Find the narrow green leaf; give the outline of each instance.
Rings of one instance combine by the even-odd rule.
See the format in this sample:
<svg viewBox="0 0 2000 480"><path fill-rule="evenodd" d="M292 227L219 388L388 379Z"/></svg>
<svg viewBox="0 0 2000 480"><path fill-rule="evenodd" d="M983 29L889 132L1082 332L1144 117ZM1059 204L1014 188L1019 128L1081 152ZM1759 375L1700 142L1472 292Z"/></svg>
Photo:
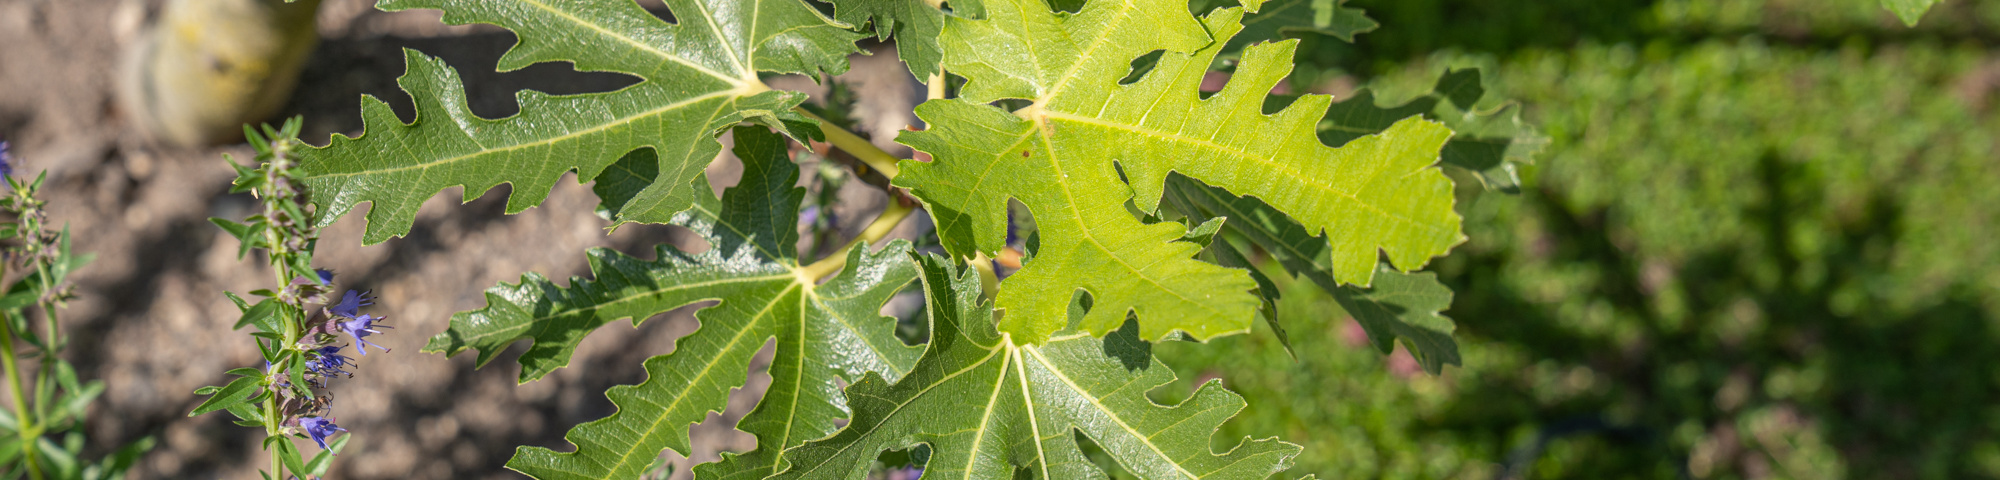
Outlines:
<svg viewBox="0 0 2000 480"><path fill-rule="evenodd" d="M859 479L882 452L926 445L933 451L924 467L926 478L1014 478L1017 469L1029 469L1036 479L1105 478L1080 451L1072 432L1082 432L1137 477L1151 479L1261 479L1288 468L1299 447L1272 439L1242 442L1221 455L1211 454L1210 441L1217 427L1244 407L1244 400L1210 380L1179 406L1162 406L1150 402L1144 392L1174 380L1171 369L1152 358L1131 324L1102 341L1084 333L1063 334L1042 345L1017 345L992 327L990 306L982 303L977 275L962 275L946 260L931 255L920 260L933 333L931 346L915 369L898 382L870 375L846 390L856 415L840 433L787 452L793 466L774 479Z"/></svg>
<svg viewBox="0 0 2000 480"><path fill-rule="evenodd" d="M35 450L40 454L37 459L46 475L57 478L74 478L80 472L81 466L77 460L75 452L56 443L47 437L40 437L35 440Z"/></svg>
<svg viewBox="0 0 2000 480"><path fill-rule="evenodd" d="M219 389L213 390L208 399L196 407L189 415L190 417L218 410L225 409L243 402L260 391L263 384L261 376L247 376L237 378Z"/></svg>
<svg viewBox="0 0 2000 480"><path fill-rule="evenodd" d="M238 307L240 312L247 312L250 308L250 304L240 297L232 292L226 291L222 293Z"/></svg>
<svg viewBox="0 0 2000 480"><path fill-rule="evenodd" d="M440 61L406 50L407 73L398 81L417 103L417 121L404 125L382 101L369 97L363 101L364 136L355 139L337 135L327 147L301 151L301 162L324 226L363 202L372 202L364 242L372 244L407 233L419 205L440 189L462 185L467 201L504 182L513 184L506 211L513 214L540 203L564 172L575 171L580 181L592 179L619 158L638 148L652 147L661 161L660 179L625 203L618 221L663 221L688 206L690 182L721 150L714 134L744 120L780 128L799 136L817 136L816 126L789 110L806 98L802 93L768 90L758 79L758 72L841 74L860 34L847 31L801 0L668 0L677 23L668 24L631 1L551 2L543 0L384 0L377 5L385 10L441 9L448 24L489 23L514 31L520 42L499 60L499 69L513 70L538 62L572 62L578 70L622 72L638 76L642 82L615 92L554 96L532 91L520 92L521 114L503 119L483 119L470 112L459 76Z"/></svg>
<svg viewBox="0 0 2000 480"><path fill-rule="evenodd" d="M274 443L278 449L277 454L287 471L296 473L310 471L305 468L305 464L301 458L302 454L289 436L274 436L269 438L278 439Z"/></svg>
<svg viewBox="0 0 2000 480"><path fill-rule="evenodd" d="M86 386L72 390L68 390L58 401L57 407L50 417L45 423L49 424L60 425L71 419L82 420L88 411L89 404L102 394L105 388L104 383L100 381L93 381Z"/></svg>
<svg viewBox="0 0 2000 480"><path fill-rule="evenodd" d="M125 478L125 474L138 460L142 456L156 446L156 439L148 435L123 446L86 469L83 476L84 480L113 480Z"/></svg>
<svg viewBox="0 0 2000 480"><path fill-rule="evenodd" d="M21 445L23 439L15 434L0 438L0 466L7 466L1 472L12 478L22 478L19 472L22 468L15 461L20 458L22 452Z"/></svg>
<svg viewBox="0 0 2000 480"><path fill-rule="evenodd" d="M276 312L278 307L281 303L274 299L267 298L248 308L231 329L241 329L246 326L257 326L260 332L269 332L278 331Z"/></svg>
<svg viewBox="0 0 2000 480"><path fill-rule="evenodd" d="M12 310L26 307L35 303L38 296L34 291L28 290L24 290L10 293L0 298L0 310Z"/></svg>
<svg viewBox="0 0 2000 480"><path fill-rule="evenodd" d="M336 458L337 453L343 450L353 435L342 435L330 441L329 448L319 452L310 460L305 463L303 471L315 477L324 476L332 464L332 460Z"/></svg>
<svg viewBox="0 0 2000 480"><path fill-rule="evenodd" d="M253 403L245 402L239 402L224 408L239 419L234 422L239 425L251 427L263 427L265 418L260 408ZM261 396L253 397L253 400Z"/></svg>

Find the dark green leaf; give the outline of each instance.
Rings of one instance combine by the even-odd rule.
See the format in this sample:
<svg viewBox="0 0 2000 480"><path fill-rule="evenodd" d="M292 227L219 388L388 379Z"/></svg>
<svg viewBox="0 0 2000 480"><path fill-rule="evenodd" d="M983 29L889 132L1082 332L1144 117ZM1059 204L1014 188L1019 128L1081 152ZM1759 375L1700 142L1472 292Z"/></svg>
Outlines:
<svg viewBox="0 0 2000 480"><path fill-rule="evenodd" d="M872 25L877 38L883 40L895 38L898 56L918 79L923 80L938 72L942 56L937 37L943 28L945 13L921 0L835 0L835 16L837 20L858 27Z"/></svg>
<svg viewBox="0 0 2000 480"><path fill-rule="evenodd" d="M640 260L603 248L588 252L593 279L572 279L567 289L531 272L519 283L489 289L487 308L454 315L451 328L431 340L425 351L452 353L478 349L481 365L519 339L534 342L521 357L523 383L565 365L582 336L606 324L627 318L637 321L693 303L720 299L720 303L695 313L702 327L677 342L674 352L646 360L647 380L639 385L614 387L606 394L620 409L609 417L578 426L565 437L578 448L567 454L530 446L520 449L508 467L539 478L631 478L643 472L662 448L688 453L687 426L726 406L727 392L745 382L751 356L773 338L778 352L770 369L774 385L738 427L757 436L766 448L730 458L708 471L760 478L778 463L781 449L830 433L845 411L836 385L872 371L896 377L914 364L922 348L905 345L894 335L895 321L879 314L882 304L917 274L907 258L908 243L894 241L878 252L849 251L846 270L823 283L804 276L795 254L797 210L804 191L795 187L798 169L786 156L784 139L761 128L735 129L736 152L745 164L745 180L718 199L710 195L673 219L709 241L713 247L697 255L661 245L653 261Z"/></svg>
<svg viewBox="0 0 2000 480"><path fill-rule="evenodd" d="M342 435L329 441L328 448L317 453L310 461L306 462L302 471L316 477L325 475L332 465L332 460L336 458L336 454L345 448L352 435Z"/></svg>
<svg viewBox="0 0 2000 480"><path fill-rule="evenodd" d="M242 403L260 391L263 384L261 376L254 377L239 377L224 386L212 391L209 398L195 408L189 415L190 417L227 408Z"/></svg>
<svg viewBox="0 0 2000 480"><path fill-rule="evenodd" d="M1449 319L1437 313L1450 305L1451 292L1428 273L1404 273L1385 268L1376 275L1382 282L1371 288L1340 284L1326 265L1325 241L1313 236L1286 215L1254 197L1238 197L1223 189L1206 185L1183 176L1175 175L1168 179L1166 205L1194 220L1222 216L1229 217L1224 229L1237 233L1271 254L1294 276L1304 276L1331 294L1365 329L1377 347L1388 353L1398 337L1402 338L1427 370L1436 375L1445 364L1459 365L1459 351L1449 335L1454 327ZM1260 283L1259 292L1270 292L1267 301L1275 300L1276 290L1274 285ZM1226 255L1240 257L1240 253L1227 249L1210 249L1220 257ZM1222 264L1248 268L1247 261L1239 258ZM1283 331L1273 323L1274 330Z"/></svg>
<svg viewBox="0 0 2000 480"><path fill-rule="evenodd" d="M660 221L689 206L691 182L720 151L715 133L744 121L775 127L801 138L819 135L811 122L789 110L807 98L801 93L769 90L759 79L759 72L816 74L842 72L860 34L847 31L801 0L667 0L676 22L667 24L631 1L525 2L482 0L384 0L377 5L386 10L439 9L449 24L488 23L512 30L520 42L500 59L499 69L512 70L539 62L571 62L578 70L623 72L640 77L641 83L613 92L555 96L525 90L518 96L521 114L491 121L470 112L461 80L452 68L412 50L405 53L408 72L398 81L416 102L417 121L404 125L384 102L369 97L362 105L365 134L357 139L336 135L328 146L299 153L324 226L364 202L372 202L364 242L374 244L407 232L419 205L445 187L462 186L467 201L504 182L513 186L505 211L515 213L541 203L559 177L573 170L580 181L592 179L627 152L651 146L662 163L657 181L624 203L617 221Z"/></svg>
<svg viewBox="0 0 2000 480"><path fill-rule="evenodd" d="M86 468L83 476L83 480L113 480L125 478L125 473L137 462L139 458L152 449L157 444L153 437L147 436L125 445L103 458L98 463Z"/></svg>
<svg viewBox="0 0 2000 480"><path fill-rule="evenodd" d="M257 326L260 332L274 332L279 330L278 320L276 316L277 310L281 303L274 299L266 298L244 311L242 315L231 329L240 329L246 326ZM231 295L233 300L240 302L235 296Z"/></svg>
<svg viewBox="0 0 2000 480"><path fill-rule="evenodd" d="M792 465L778 479L860 479L880 453L927 444L932 452L924 468L926 477L965 478L1009 478L1026 468L1038 479L1105 478L1080 451L1073 432L1081 432L1139 478L1200 478L1261 479L1286 469L1300 448L1272 439L1244 442L1216 456L1209 447L1216 428L1245 406L1243 400L1210 380L1179 406L1160 406L1148 399L1145 391L1174 381L1171 369L1152 358L1132 323L1103 340L1081 332L1060 334L1043 345L1017 345L992 326L990 305L984 304L977 275L960 275L948 260L929 255L921 260L933 334L931 346L915 369L895 383L871 374L846 390L855 412L853 420L835 436L806 444L787 454Z"/></svg>
<svg viewBox="0 0 2000 480"><path fill-rule="evenodd" d="M1320 138L1329 144L1340 144L1384 131L1400 120L1414 116L1421 116L1443 122L1456 132L1439 154L1443 164L1467 170L1475 175L1487 189L1507 193L1518 193L1520 185L1518 170L1520 165L1531 164L1549 140L1519 120L1518 108L1510 101L1488 101L1492 107L1481 107L1486 94L1478 69L1461 69L1446 72L1437 82L1431 92L1395 106L1379 106L1372 90L1361 90L1349 99L1331 106L1318 126ZM1274 102L1280 102L1289 97L1274 97Z"/></svg>

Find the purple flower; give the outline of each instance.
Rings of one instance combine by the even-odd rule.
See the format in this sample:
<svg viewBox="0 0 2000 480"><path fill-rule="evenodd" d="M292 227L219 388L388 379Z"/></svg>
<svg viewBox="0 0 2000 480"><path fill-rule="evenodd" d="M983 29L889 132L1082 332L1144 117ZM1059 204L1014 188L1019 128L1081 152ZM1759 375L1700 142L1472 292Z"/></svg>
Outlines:
<svg viewBox="0 0 2000 480"><path fill-rule="evenodd" d="M327 308L328 312L336 316L351 318L356 318L360 307L372 305L374 297L368 297L366 292L358 292L349 290L344 293L342 300L336 304Z"/></svg>
<svg viewBox="0 0 2000 480"><path fill-rule="evenodd" d="M0 176L10 176L13 170L9 153L9 146L8 142L0 141Z"/></svg>
<svg viewBox="0 0 2000 480"><path fill-rule="evenodd" d="M365 337L371 334L383 333L375 329L374 323L385 318L363 314L349 321L335 322L337 330L351 335L357 341L356 348L365 356L365 346L374 346L388 353L389 349L366 341ZM390 328L385 325L379 328Z"/></svg>
<svg viewBox="0 0 2000 480"><path fill-rule="evenodd" d="M344 374L352 377L351 373L341 369L354 364L351 358L338 354L344 348L340 346L325 346L312 351L317 354L314 359L306 361L306 367L322 377L329 377L339 374Z"/></svg>
<svg viewBox="0 0 2000 480"><path fill-rule="evenodd" d="M331 284L335 275L332 271L325 269L315 269L316 272L322 285Z"/></svg>
<svg viewBox="0 0 2000 480"><path fill-rule="evenodd" d="M348 430L337 426L334 419L330 417L300 417L299 424L310 437L323 449L329 449L325 439L338 431L346 431Z"/></svg>

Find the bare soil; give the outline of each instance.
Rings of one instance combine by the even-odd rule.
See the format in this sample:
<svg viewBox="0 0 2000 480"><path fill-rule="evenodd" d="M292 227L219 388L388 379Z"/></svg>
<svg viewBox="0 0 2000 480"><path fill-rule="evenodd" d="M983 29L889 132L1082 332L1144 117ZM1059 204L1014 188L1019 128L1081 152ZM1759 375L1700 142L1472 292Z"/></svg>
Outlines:
<svg viewBox="0 0 2000 480"><path fill-rule="evenodd" d="M66 354L83 376L109 384L88 420L88 456L149 435L160 441L130 478L259 478L253 471L265 461L253 429L232 425L223 415L185 416L201 400L189 392L224 381L223 371L257 363L257 352L246 333L230 330L237 309L220 293L268 287L272 277L255 258L237 259L237 243L205 221L209 217L241 218L252 213L254 199L226 193L231 174L221 155L251 156L244 145L185 150L149 144L122 119L112 95L118 59L156 16L163 0L0 0L0 140L12 141L19 171L49 170L48 199L54 219L70 224L77 249L98 257L74 277L79 297L63 317L73 342ZM650 258L655 243L669 242L700 249L685 231L663 226L629 226L607 235L587 185L560 183L543 206L504 216L505 186L463 205L457 188L440 193L423 206L410 236L361 247L362 213L356 211L324 231L318 258L346 288L373 289L381 298L371 312L388 315L394 329L380 341L394 351L366 355L353 379L334 382L336 418L354 437L330 477L372 479L523 478L501 467L518 444L570 449L561 436L570 426L612 413L604 389L643 380L642 359L671 351L674 340L698 326L686 308L633 327L609 325L585 341L570 366L534 383L516 386L514 360L525 343L479 370L468 355L452 358L418 352L428 337L444 329L451 313L485 306L482 290L534 270L554 279L586 274L582 249L599 245ZM514 92L525 87L557 94L612 90L635 80L619 74L574 72L565 64L545 64L503 74L491 70L514 36L494 27L445 27L434 12L375 13L367 0L326 0L317 27L324 38L283 115L304 115L310 143L323 143L330 132L359 133L359 96L369 93L389 101L407 121L412 115L409 98L394 87L406 46L443 58L465 77L475 113L494 118L515 113ZM921 87L887 54L859 58L847 79L861 90L867 131L881 140L911 122L908 107L921 99ZM754 366L748 387L694 432L696 459L714 460L717 451L751 449L755 439L730 428L762 391L760 366ZM866 220L883 197L856 183L843 218ZM719 159L710 175L719 186L733 183L737 174L729 159ZM824 90L803 79L775 79L785 87Z"/></svg>

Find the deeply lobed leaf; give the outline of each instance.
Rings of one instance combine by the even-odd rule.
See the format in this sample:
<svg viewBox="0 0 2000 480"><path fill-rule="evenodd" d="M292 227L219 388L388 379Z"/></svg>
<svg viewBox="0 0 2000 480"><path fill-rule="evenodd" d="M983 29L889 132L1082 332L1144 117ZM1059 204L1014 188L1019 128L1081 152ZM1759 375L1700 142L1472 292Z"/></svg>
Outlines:
<svg viewBox="0 0 2000 480"><path fill-rule="evenodd" d="M572 279L566 289L530 273L519 283L489 289L487 308L455 315L450 328L433 339L425 351L455 353L476 348L482 365L519 339L534 342L520 360L524 383L566 364L581 338L604 324L627 318L637 321L696 302L720 301L696 313L702 327L677 342L674 352L646 360L647 381L635 386L619 386L606 393L619 410L609 417L578 426L564 437L578 448L568 453L523 446L507 466L538 478L634 478L665 448L688 454L687 426L725 408L729 390L744 385L751 357L768 342L775 341L777 352L769 371L774 381L756 410L743 419L740 428L758 437L761 449L712 467L718 472L769 472L778 466L782 449L831 433L846 412L837 385L870 372L894 378L909 370L922 351L894 337L894 321L878 314L883 303L916 275L906 242L893 242L878 252L850 251L847 270L822 283L802 275L795 253L797 209L804 190L795 187L799 170L786 156L786 140L757 126L735 129L736 153L745 163L745 181L717 198L704 194L701 202L673 219L708 240L712 248L697 254L661 246L654 261L639 260L604 248L589 253L594 280Z"/></svg>
<svg viewBox="0 0 2000 480"><path fill-rule="evenodd" d="M1406 273L1385 268L1378 272L1375 284L1368 288L1336 282L1327 263L1326 240L1312 235L1285 214L1255 198L1234 196L1225 190L1200 183L1176 174L1167 181L1166 205L1194 221L1228 218L1221 228L1240 235L1276 259L1294 277L1304 276L1326 291L1364 328L1373 344L1384 354L1392 352L1395 340L1401 338L1414 357L1431 374L1441 373L1444 364L1460 365L1459 349L1450 335L1456 325L1439 313L1451 305L1452 292L1428 272ZM1219 240L1208 247L1218 258L1233 259L1234 267L1252 268L1233 244ZM1267 280L1260 282L1259 292L1268 304L1276 301L1277 289ZM1281 341L1287 341L1273 313L1267 316Z"/></svg>
<svg viewBox="0 0 2000 480"><path fill-rule="evenodd" d="M1215 429L1244 406L1243 400L1211 380L1175 407L1152 404L1144 392L1174 380L1171 370L1151 357L1147 346L1131 328L1103 340L1081 332L1059 336L1042 345L1017 345L992 326L990 305L983 303L976 275L961 275L946 259L928 255L920 260L933 335L930 348L912 371L896 382L871 374L846 390L856 415L839 433L786 452L793 466L774 479L860 479L881 452L928 444L933 452L924 468L926 478L1015 478L1018 469L1028 469L1038 479L1106 478L1079 449L1074 431L1090 438L1129 472L1146 479L1261 479L1288 468L1299 447L1272 439L1245 442L1218 456L1208 448Z"/></svg>
<svg viewBox="0 0 2000 480"><path fill-rule="evenodd" d="M1143 339L1159 339L1178 329L1198 339L1247 330L1258 304L1246 273L1193 260L1198 245L1177 242L1185 228L1169 223L1143 225L1124 208L1128 200L1142 212L1156 211L1168 173L1179 172L1244 195L1255 195L1328 238L1330 271L1339 282L1368 286L1382 253L1398 270L1414 270L1462 240L1449 181L1433 164L1451 131L1434 122L1412 118L1334 149L1320 143L1314 130L1331 99L1305 95L1274 115L1262 112L1266 93L1288 73L1294 40L1250 47L1227 88L1205 99L1198 89L1210 61L1240 28L1241 9L1219 9L1197 23L1182 4L1160 0L1087 3L1075 14L1054 11L1038 0L985 1L986 19L948 18L942 37L947 68L968 78L961 99L927 102L917 112L932 128L899 136L899 141L933 155L933 163L907 162L896 184L910 188L931 210L946 248L957 255L997 251L1005 241L1007 200L1018 200L1034 214L1042 242L1033 260L1004 282L997 303L1006 312L999 327L1019 341L1040 343L1059 328L1073 290L1089 291L1096 305L1078 328L1097 335L1109 333L1135 311ZM1166 50L1151 71L1134 83L1120 84L1133 58L1154 50ZM1034 104L1011 114L983 103L1003 98L1024 98Z"/></svg>
<svg viewBox="0 0 2000 480"><path fill-rule="evenodd" d="M1513 102L1489 99L1479 69L1458 69L1444 73L1429 92L1398 105L1388 106L1379 105L1373 89L1363 89L1347 100L1332 105L1318 127L1321 141L1331 144L1342 143L1391 128L1398 120L1416 115L1442 122L1456 132L1441 151L1441 163L1469 171L1489 190L1512 194L1519 192L1521 183L1518 172L1521 166L1531 164L1550 140L1519 120L1519 110ZM1274 102L1290 98L1274 96Z"/></svg>
<svg viewBox="0 0 2000 480"><path fill-rule="evenodd" d="M894 37L899 58L918 79L925 79L939 71L942 53L937 37L941 31L946 13L922 0L836 0L835 16L838 20L858 27L872 24L878 40ZM966 12L961 8L961 14L971 14ZM961 1L956 3L978 3Z"/></svg>
<svg viewBox="0 0 2000 480"><path fill-rule="evenodd" d="M1230 39L1223 51L1226 56L1256 42L1273 41L1308 32L1331 36L1352 43L1357 35L1375 30L1380 25L1365 15L1363 11L1345 6L1346 0L1270 0L1262 2L1242 2L1249 12L1243 21L1243 31ZM1239 0L1194 0L1190 2L1190 11L1200 14L1237 4Z"/></svg>
<svg viewBox="0 0 2000 480"><path fill-rule="evenodd" d="M667 24L630 1L464 0L383 0L378 6L387 10L426 8L443 10L448 24L489 23L512 30L521 40L500 59L501 70L518 69L537 62L567 61L579 70L623 72L641 77L642 82L615 92L556 96L525 90L518 95L521 114L493 121L471 113L457 73L439 61L406 49L407 72L398 82L417 103L417 120L404 125L382 101L369 97L363 100L364 135L355 139L337 135L328 146L300 153L322 224L329 224L362 202L372 203L364 242L375 243L407 233L419 205L440 189L462 185L467 201L504 182L514 186L506 210L512 214L541 203L559 176L574 170L582 182L593 178L626 153L647 146L655 150L660 166L656 180L626 202L616 221L663 222L695 202L698 192L689 183L721 150L714 137L719 130L746 120L784 129L796 136L817 136L816 126L789 110L806 98L800 93L768 90L757 78L758 72L841 73L858 37L799 0L670 0L666 3L679 23Z"/></svg>

